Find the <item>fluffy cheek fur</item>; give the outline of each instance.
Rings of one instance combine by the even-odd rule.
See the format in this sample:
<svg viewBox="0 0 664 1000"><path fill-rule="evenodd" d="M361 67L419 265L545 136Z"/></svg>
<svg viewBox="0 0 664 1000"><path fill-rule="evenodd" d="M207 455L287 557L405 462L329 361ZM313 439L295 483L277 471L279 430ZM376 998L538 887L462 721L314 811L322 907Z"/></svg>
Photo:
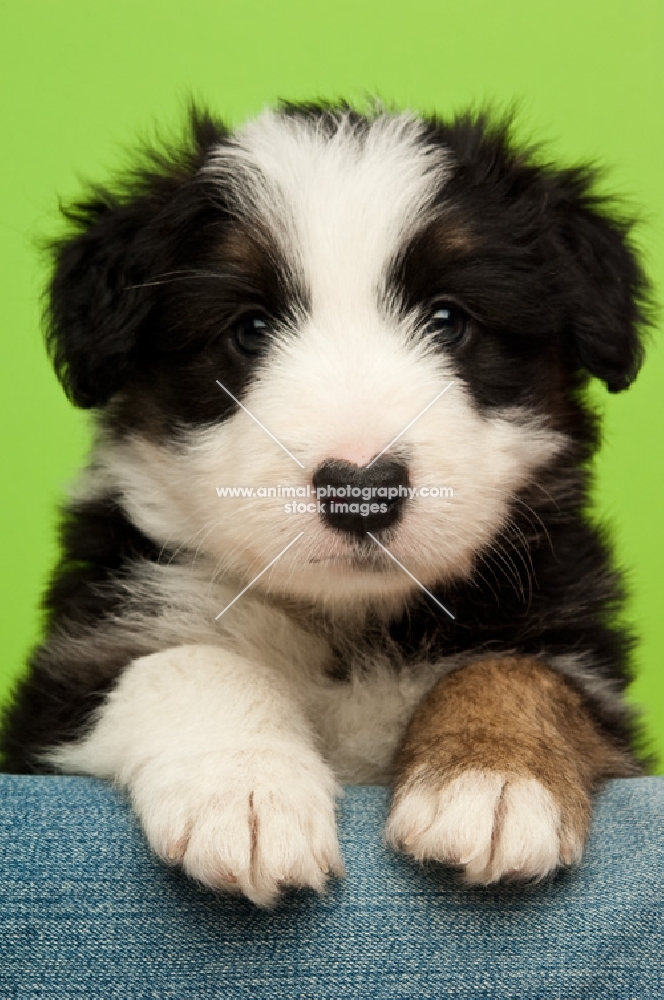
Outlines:
<svg viewBox="0 0 664 1000"><path fill-rule="evenodd" d="M325 601L362 596L397 596L411 589L412 582L377 552L381 572L357 571L344 560L355 548L343 535L330 529L317 513L293 514L285 511L286 497L256 498L218 497L217 487L307 486L317 466L329 458L342 459L363 465L384 448L450 383L450 387L399 439L389 452L402 454L409 464L411 487L449 487L452 497L408 499L401 522L390 532L389 550L425 583L470 575L474 559L503 526L511 496L564 446L564 438L527 410L510 410L487 416L478 411L467 387L456 377L452 364L375 319L362 324L362 338L350 324L310 324L284 344L248 392L243 403L304 465L302 470L243 410L216 426L188 433L184 445L159 445L136 436L99 453L108 481L122 484L124 504L132 520L160 545L184 546L218 561L223 572L239 579L252 578L300 532L305 532L291 552L272 569L264 582L274 591Z"/></svg>

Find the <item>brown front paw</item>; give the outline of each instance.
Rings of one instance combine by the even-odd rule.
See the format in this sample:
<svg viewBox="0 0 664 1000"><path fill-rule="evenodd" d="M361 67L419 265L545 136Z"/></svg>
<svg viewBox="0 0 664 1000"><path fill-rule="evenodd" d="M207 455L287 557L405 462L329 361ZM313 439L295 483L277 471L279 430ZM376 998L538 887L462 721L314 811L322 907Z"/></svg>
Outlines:
<svg viewBox="0 0 664 1000"><path fill-rule="evenodd" d="M420 861L431 860L464 867L464 880L470 883L489 884L505 877L539 880L560 866L580 861L587 827L587 814L567 815L550 792L535 778L472 768L448 781L436 782L414 779L400 788L392 807L386 829L387 843Z"/></svg>
<svg viewBox="0 0 664 1000"><path fill-rule="evenodd" d="M590 821L591 793L604 778L635 773L629 755L612 744L597 728L580 694L566 680L535 659L509 656L478 660L441 679L417 708L395 761L395 793L386 833L390 844L420 860L428 859L463 866L467 882L490 883L505 877L540 879L560 866L580 860Z"/></svg>

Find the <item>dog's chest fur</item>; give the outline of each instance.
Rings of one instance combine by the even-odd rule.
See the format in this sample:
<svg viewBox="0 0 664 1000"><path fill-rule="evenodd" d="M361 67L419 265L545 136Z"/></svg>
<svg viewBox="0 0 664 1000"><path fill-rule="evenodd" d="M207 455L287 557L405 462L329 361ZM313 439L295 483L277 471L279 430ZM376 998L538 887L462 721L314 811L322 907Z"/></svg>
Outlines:
<svg viewBox="0 0 664 1000"><path fill-rule="evenodd" d="M248 611L248 617L255 622L260 621L257 634L256 625L248 642L236 635L234 640L247 656L268 657L291 681L295 692L320 741L320 749L341 783L389 784L394 756L415 708L436 681L459 664L459 657L454 655L432 662L423 655L406 656L391 636L387 623L376 620L367 625L351 619L334 623L321 618L297 623L286 614L262 607L260 617Z"/></svg>

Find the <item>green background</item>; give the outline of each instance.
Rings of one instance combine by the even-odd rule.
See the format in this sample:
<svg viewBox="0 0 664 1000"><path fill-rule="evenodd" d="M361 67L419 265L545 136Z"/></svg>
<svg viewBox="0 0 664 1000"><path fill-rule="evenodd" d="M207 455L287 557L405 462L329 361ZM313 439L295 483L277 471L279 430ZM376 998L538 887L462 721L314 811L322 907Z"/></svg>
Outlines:
<svg viewBox="0 0 664 1000"><path fill-rule="evenodd" d="M644 218L637 235L660 302L664 266L664 142L663 99L664 3L660 0L494 0L315 3L287 0L278 3L151 0L18 0L0 3L0 87L2 151L0 162L0 336L2 340L2 503L3 517L0 698L5 696L39 630L38 597L56 554L54 506L84 455L88 436L85 416L71 409L49 368L40 339L40 297L47 271L38 240L58 231L57 200L77 195L82 177L102 181L126 160L126 148L158 126L169 131L180 122L187 97L194 94L234 124L280 97L295 99L378 96L402 106L446 113L470 106L519 104L519 135L548 140L550 154L562 160L597 159L611 168L606 188L627 196ZM664 381L664 356L656 330L644 371L630 392L613 398L598 386L593 394L605 414L605 445L597 466L597 509L611 521L633 594L628 613L643 637L631 698L645 709L649 735L664 762L664 641L660 391Z"/></svg>

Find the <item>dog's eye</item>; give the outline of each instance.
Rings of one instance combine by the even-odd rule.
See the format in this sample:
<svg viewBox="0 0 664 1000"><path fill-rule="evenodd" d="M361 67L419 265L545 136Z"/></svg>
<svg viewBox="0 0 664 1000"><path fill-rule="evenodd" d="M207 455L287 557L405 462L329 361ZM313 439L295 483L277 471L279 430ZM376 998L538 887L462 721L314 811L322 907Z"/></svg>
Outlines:
<svg viewBox="0 0 664 1000"><path fill-rule="evenodd" d="M254 313L245 316L236 322L232 328L232 339L237 350L244 355L255 356L263 352L267 346L270 334L270 325L266 318L260 314Z"/></svg>
<svg viewBox="0 0 664 1000"><path fill-rule="evenodd" d="M424 328L424 333L433 336L444 346L456 346L462 341L467 332L469 324L469 318L464 310L452 303L443 303L436 306L425 323Z"/></svg>

